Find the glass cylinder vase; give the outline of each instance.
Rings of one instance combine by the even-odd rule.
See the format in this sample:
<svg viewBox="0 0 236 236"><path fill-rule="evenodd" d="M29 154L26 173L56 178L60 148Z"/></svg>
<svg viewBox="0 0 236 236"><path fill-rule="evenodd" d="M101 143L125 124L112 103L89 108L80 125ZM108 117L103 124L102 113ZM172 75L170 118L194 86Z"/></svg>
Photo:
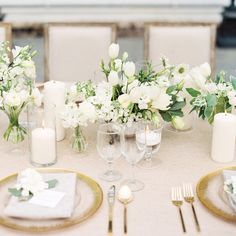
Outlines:
<svg viewBox="0 0 236 236"><path fill-rule="evenodd" d="M73 150L77 152L84 152L86 150L87 146L86 138L85 137L80 126L77 126L77 127L73 129L73 132L71 140L71 145Z"/></svg>
<svg viewBox="0 0 236 236"><path fill-rule="evenodd" d="M34 112L28 113L29 135L30 160L32 165L39 167L45 167L50 166L56 163L57 159L57 154L56 131L56 119L50 119L50 123L46 118L44 110L41 108L35 108ZM51 117L54 116L55 118L55 108L53 105L51 109Z"/></svg>

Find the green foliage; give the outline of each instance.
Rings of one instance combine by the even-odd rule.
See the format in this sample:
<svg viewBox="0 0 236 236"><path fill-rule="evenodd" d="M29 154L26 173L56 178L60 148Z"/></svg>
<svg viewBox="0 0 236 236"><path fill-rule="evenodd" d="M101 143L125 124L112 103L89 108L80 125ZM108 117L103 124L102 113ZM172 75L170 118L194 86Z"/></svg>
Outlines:
<svg viewBox="0 0 236 236"><path fill-rule="evenodd" d="M192 88L186 88L186 90L192 97L196 97L202 93L197 90Z"/></svg>

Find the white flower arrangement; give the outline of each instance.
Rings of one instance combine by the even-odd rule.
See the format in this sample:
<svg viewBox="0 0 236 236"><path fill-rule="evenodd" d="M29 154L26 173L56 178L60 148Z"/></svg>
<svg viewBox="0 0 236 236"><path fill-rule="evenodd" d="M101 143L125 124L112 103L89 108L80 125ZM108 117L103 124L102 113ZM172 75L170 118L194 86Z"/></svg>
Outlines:
<svg viewBox="0 0 236 236"><path fill-rule="evenodd" d="M37 171L34 169L28 168L20 172L18 176L17 183L14 188L9 188L8 190L11 194L12 195L19 198L19 200L28 200L33 196L44 190L52 188L54 188L58 182L56 179L50 180L45 182L43 179L42 175Z"/></svg>
<svg viewBox="0 0 236 236"><path fill-rule="evenodd" d="M8 116L9 120L9 125L3 136L5 140L15 143L23 141L26 133L26 129L19 124L19 116L26 106L30 104L34 106L40 106L41 104L42 97L38 89L34 87L34 80L36 76L35 69L35 65L31 58L35 55L35 52L31 52L31 48L29 46L21 47L16 47L11 51L8 46L8 43L5 42L0 45L0 109Z"/></svg>

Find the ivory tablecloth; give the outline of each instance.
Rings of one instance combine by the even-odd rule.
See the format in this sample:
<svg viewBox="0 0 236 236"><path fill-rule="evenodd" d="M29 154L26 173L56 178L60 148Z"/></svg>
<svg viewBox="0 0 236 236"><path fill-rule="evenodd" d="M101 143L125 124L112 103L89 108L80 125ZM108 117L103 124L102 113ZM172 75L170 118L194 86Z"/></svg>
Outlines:
<svg viewBox="0 0 236 236"><path fill-rule="evenodd" d="M172 186L179 185L184 181L193 182L195 187L201 176L220 167L236 165L236 162L225 164L214 163L209 156L211 137L211 128L206 122L198 121L195 128L192 132L182 133L173 133L168 131L164 131L162 144L157 156L160 161L158 168L151 170L136 169L136 177L145 183L145 189L135 193L135 199L128 207L128 224L129 236L174 236L183 235L177 208L171 204L170 191ZM58 231L51 232L41 235L60 236L105 236L107 231L107 220L108 210L106 198L106 192L111 184L100 180L98 176L106 167L105 161L100 158L95 148L96 132L96 125L91 125L84 130L89 143L88 151L83 154L74 153L69 146L68 139L58 143L58 161L55 167L72 169L86 174L97 180L102 187L104 192L104 201L100 209L93 217L78 225ZM231 236L236 235L236 225L225 221L213 215L196 199L195 205L202 231L200 234L196 232L191 210L190 206L185 202L183 206L183 212L186 224L187 232L185 235L224 236ZM28 153L20 155L13 152L9 152L10 145L6 143L1 139L0 144L0 178L30 166ZM114 212L114 236L122 236L122 207L119 202L116 202ZM125 160L119 159L117 163L117 167L123 174L123 179L130 177L130 169ZM0 226L0 236L33 235L32 233L19 232ZM0 124L0 132L2 137L3 124ZM118 187L120 182L115 182Z"/></svg>

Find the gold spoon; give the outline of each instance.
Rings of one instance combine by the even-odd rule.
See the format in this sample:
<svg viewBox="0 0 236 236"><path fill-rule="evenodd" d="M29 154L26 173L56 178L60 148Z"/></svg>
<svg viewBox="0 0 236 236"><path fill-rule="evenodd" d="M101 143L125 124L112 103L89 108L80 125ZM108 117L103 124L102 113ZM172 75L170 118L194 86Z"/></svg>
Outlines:
<svg viewBox="0 0 236 236"><path fill-rule="evenodd" d="M118 199L124 206L124 234L127 235L127 204L131 202L133 199L133 195L131 190L127 185L123 185L120 189L118 193Z"/></svg>

